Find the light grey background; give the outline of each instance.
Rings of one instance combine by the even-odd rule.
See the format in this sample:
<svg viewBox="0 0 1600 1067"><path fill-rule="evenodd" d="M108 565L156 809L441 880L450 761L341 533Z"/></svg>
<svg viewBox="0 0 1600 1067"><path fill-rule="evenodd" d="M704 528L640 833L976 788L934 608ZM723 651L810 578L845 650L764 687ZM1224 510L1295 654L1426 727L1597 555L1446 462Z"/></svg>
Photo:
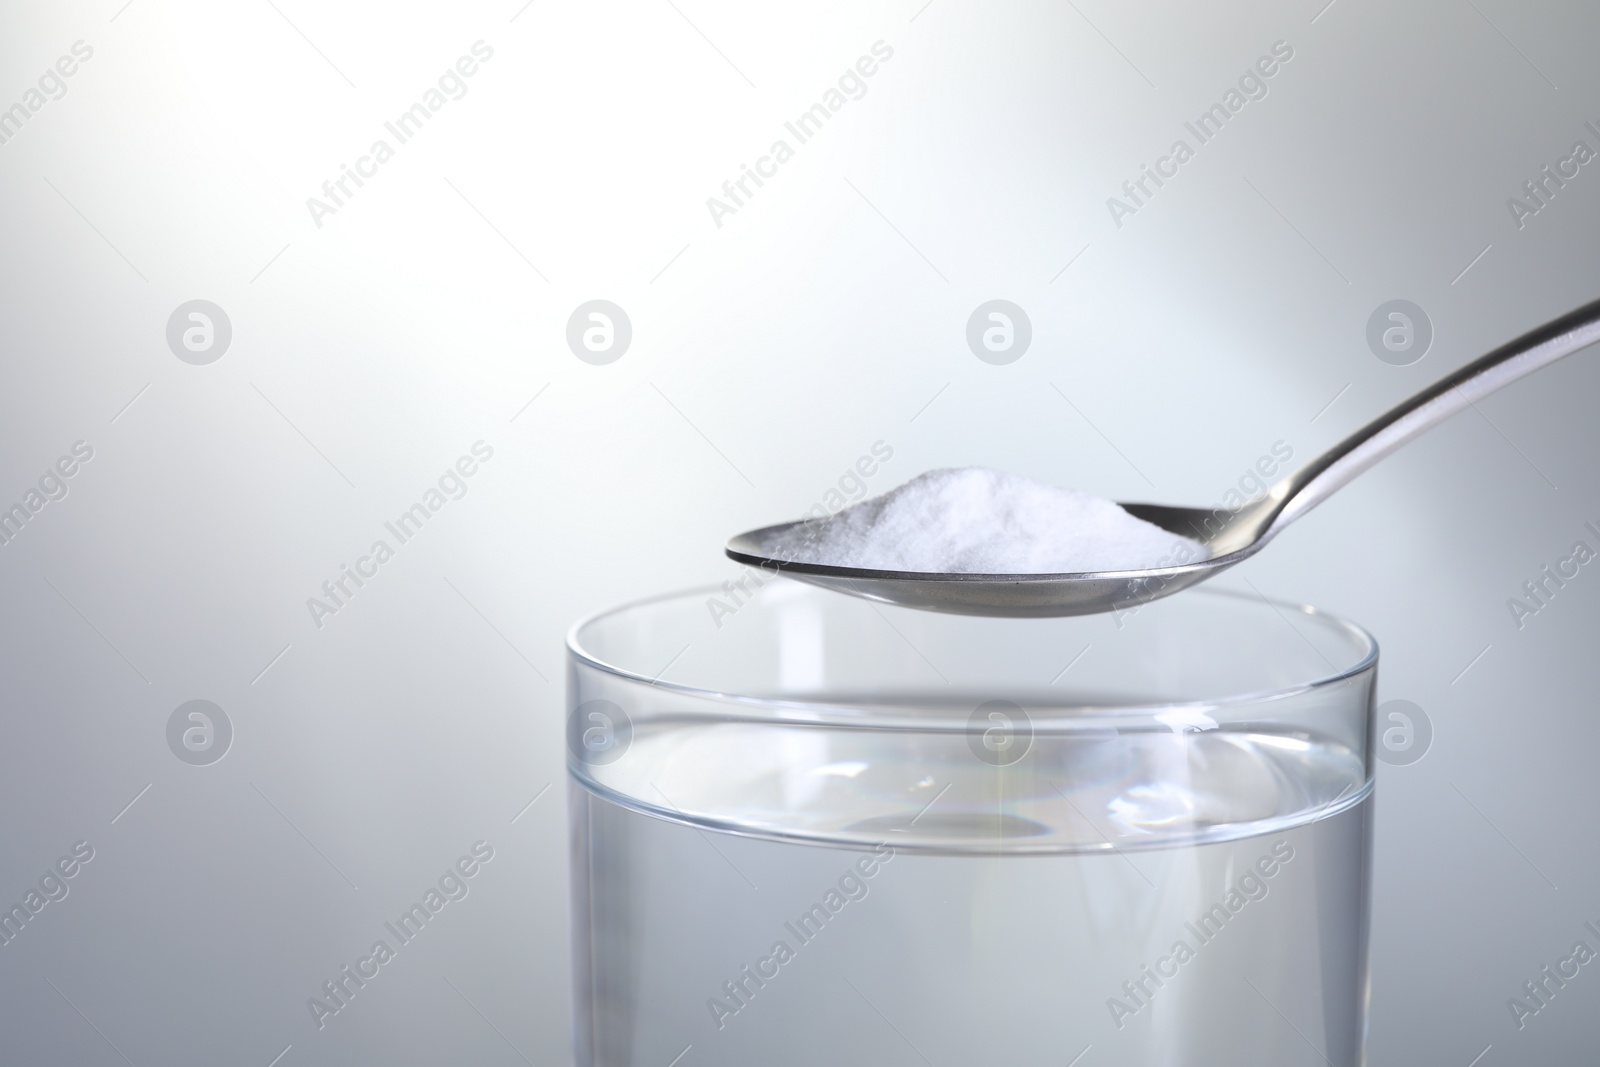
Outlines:
<svg viewBox="0 0 1600 1067"><path fill-rule="evenodd" d="M79 839L96 855L0 955L0 1059L7 1063L564 1063L569 1058L561 638L575 617L627 599L730 576L718 548L728 533L802 512L879 438L894 446L873 493L935 465L985 464L1123 499L1212 504L1279 439L1303 459L1479 352L1596 295L1600 166L1589 165L1519 230L1506 201L1600 122L1600 10L1578 3L1477 0L980 4L973 0L745 5L698 0L315 5L302 0L8 5L0 16L0 107L10 107L80 39L94 54L1 150L0 502L9 507L79 439L95 454L0 553L4 730L0 745L0 900L10 907ZM1382 694L1424 707L1435 739L1420 763L1380 767L1371 1018L1372 1064L1558 1064L1594 1056L1600 977L1590 966L1519 1032L1505 1002L1600 920L1594 833L1599 572L1588 566L1519 631L1506 600L1600 524L1600 356L1585 352L1489 400L1383 463L1227 580L1352 616L1383 643ZM320 1031L305 1002L480 838L495 849L470 889ZM1268 87L1119 229L1105 202L1280 39L1295 51ZM880 39L894 57L734 215L712 221L712 197ZM305 605L480 439L494 457L320 628ZM320 228L305 205L479 39L494 56ZM1391 367L1366 348L1367 315L1396 297L1424 307L1436 333L1424 360ZM591 299L613 300L632 318L631 348L605 367L579 361L564 344L568 315ZM191 299L213 300L232 320L231 348L204 367L180 361L165 343L167 316ZM225 759L193 767L166 747L167 717L192 698L219 704L235 730ZM1024 307L1034 335L1022 359L995 367L967 349L967 317L992 298Z"/></svg>

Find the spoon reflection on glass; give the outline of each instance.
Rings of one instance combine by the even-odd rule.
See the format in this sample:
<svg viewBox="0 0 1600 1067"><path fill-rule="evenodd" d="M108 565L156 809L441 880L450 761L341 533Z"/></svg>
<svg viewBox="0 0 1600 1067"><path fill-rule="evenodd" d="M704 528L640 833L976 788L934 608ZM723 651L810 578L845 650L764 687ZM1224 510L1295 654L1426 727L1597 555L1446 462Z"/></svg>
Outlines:
<svg viewBox="0 0 1600 1067"><path fill-rule="evenodd" d="M1388 411L1272 487L1263 498L1236 511L1138 503L1120 504L1130 514L1175 534L1201 541L1208 554L1187 562L1143 570L1042 574L996 574L891 571L788 561L765 556L763 548L776 533L802 525L792 522L746 532L729 539L725 554L736 561L816 585L881 602L950 613L1010 617L1051 617L1125 610L1196 584L1251 556L1295 520L1404 443L1510 383L1600 339L1600 301L1595 301L1533 330L1474 361Z"/></svg>

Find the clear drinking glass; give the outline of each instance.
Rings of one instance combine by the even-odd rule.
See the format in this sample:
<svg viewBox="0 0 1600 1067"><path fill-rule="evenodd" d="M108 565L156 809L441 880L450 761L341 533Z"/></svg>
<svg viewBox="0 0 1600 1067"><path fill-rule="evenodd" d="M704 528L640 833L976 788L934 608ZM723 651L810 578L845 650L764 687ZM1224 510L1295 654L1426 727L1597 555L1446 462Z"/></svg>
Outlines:
<svg viewBox="0 0 1600 1067"><path fill-rule="evenodd" d="M576 1062L582 1067L842 1064L1350 1067L1364 1062L1376 642L1360 628L1315 611L1228 592L1192 591L1123 614L1049 620L988 619L910 611L752 575L743 583L632 604L580 623L569 638L569 755L573 858Z"/></svg>

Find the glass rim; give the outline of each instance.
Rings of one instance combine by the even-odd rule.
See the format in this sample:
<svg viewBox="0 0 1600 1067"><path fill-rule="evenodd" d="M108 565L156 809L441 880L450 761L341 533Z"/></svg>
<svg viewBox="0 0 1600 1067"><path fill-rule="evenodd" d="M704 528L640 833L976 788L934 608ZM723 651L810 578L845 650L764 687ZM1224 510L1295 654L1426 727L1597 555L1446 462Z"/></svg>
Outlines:
<svg viewBox="0 0 1600 1067"><path fill-rule="evenodd" d="M1285 610L1311 617L1355 639L1363 652L1347 667L1282 686L1192 701L1174 700L1128 704L1065 703L1061 706L1075 713L1088 710L1125 716L1160 714L1174 709L1199 710L1267 703L1333 686L1373 669L1379 656L1379 642L1367 629L1347 619L1316 607L1226 588L1189 589L1178 595L1224 598L1262 603L1280 614ZM768 722L774 709L792 709L812 712L799 721L836 723L841 726L867 725L839 715L837 709L852 702L835 700L755 696L653 678L604 659L582 647L582 635L587 628L619 615L663 602L717 594L723 587L710 584L644 597L586 615L570 626L564 643L574 661L626 681L695 698L765 709ZM807 591L834 596L845 595L807 586ZM906 729L921 729L908 723Z"/></svg>

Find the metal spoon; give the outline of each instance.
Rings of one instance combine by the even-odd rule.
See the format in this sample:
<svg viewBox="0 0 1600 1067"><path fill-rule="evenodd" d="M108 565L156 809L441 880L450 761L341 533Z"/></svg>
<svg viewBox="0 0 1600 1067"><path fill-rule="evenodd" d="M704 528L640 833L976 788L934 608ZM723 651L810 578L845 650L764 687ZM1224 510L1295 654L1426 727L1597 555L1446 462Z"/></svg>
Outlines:
<svg viewBox="0 0 1600 1067"><path fill-rule="evenodd" d="M787 523L746 532L730 539L725 552L733 560L823 587L877 601L948 613L1010 617L1050 617L1127 610L1205 580L1253 555L1282 530L1369 467L1421 433L1523 376L1600 340L1600 303L1600 299L1535 329L1476 360L1385 413L1296 472L1277 482L1261 500L1235 511L1123 502L1123 509L1170 532L1201 540L1211 554L1190 562L1148 570L1043 574L925 573L841 567L773 559L761 552L770 535L804 523Z"/></svg>

